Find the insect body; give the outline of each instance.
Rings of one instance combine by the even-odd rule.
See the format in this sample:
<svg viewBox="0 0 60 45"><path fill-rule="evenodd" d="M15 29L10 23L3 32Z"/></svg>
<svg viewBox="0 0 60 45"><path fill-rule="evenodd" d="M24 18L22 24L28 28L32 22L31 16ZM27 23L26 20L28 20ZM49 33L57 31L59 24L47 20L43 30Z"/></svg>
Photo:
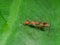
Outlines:
<svg viewBox="0 0 60 45"><path fill-rule="evenodd" d="M29 25L30 27L34 27L40 29L44 29L46 26L46 28L50 26L47 22L38 22L34 21L30 22L28 19L25 23L25 25Z"/></svg>

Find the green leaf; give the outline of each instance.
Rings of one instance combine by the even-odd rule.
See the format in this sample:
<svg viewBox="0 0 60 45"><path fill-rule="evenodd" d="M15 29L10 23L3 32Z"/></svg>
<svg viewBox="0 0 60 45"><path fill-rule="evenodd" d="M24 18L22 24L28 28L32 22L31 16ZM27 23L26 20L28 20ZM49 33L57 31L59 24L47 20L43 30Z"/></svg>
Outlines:
<svg viewBox="0 0 60 45"><path fill-rule="evenodd" d="M60 1L58 0L0 0L0 45L59 45L60 43L60 37L59 39L60 35L60 20L59 22L60 18ZM38 29L28 27L30 26L25 26L23 25L26 20L35 21L41 21L42 19L43 22L47 22L51 24L50 30L42 31Z"/></svg>

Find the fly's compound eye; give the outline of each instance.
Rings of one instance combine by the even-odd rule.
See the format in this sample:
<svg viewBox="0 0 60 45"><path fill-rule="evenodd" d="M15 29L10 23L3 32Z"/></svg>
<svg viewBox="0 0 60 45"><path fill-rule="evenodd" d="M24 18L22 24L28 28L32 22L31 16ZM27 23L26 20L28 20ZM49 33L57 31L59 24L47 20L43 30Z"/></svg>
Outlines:
<svg viewBox="0 0 60 45"><path fill-rule="evenodd" d="M29 23L31 22L27 20L25 23L27 25L31 24Z"/></svg>

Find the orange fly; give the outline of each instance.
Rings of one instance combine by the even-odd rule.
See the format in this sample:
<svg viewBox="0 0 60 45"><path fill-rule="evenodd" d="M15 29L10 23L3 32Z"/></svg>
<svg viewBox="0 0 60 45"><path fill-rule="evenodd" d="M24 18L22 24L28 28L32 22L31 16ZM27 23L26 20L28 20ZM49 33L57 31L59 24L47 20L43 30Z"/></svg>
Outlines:
<svg viewBox="0 0 60 45"><path fill-rule="evenodd" d="M27 25L31 26L29 27L41 28L39 29L46 27L48 27L46 28L50 27L50 24L46 22L40 22L34 21L30 22L29 20L26 20L24 24Z"/></svg>

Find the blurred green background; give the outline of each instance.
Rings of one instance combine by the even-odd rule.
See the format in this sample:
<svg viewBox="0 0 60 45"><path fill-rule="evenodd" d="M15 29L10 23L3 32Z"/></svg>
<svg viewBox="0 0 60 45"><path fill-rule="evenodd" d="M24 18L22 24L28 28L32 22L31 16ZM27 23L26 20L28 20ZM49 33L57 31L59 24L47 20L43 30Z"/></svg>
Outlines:
<svg viewBox="0 0 60 45"><path fill-rule="evenodd" d="M0 0L0 45L60 45L60 0ZM27 20L33 21L33 20L37 21L41 21L41 20L45 22L47 22L51 24L50 31L48 30L44 31L38 30L40 29L31 28L28 26L24 26L23 23Z"/></svg>

